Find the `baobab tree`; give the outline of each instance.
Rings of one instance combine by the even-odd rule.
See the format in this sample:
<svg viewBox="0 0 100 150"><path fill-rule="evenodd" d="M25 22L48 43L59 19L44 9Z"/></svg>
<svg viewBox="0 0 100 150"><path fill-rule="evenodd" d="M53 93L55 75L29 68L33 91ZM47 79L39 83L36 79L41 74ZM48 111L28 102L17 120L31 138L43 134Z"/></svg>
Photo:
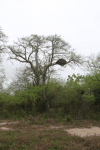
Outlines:
<svg viewBox="0 0 100 150"><path fill-rule="evenodd" d="M69 44L63 40L62 40L60 36L56 35L52 36L46 36L30 35L29 37L25 37L18 39L18 42L14 42L14 44L13 45L9 45L8 48L10 51L9 53L10 57L8 58L13 59L14 59L20 62L29 64L34 75L34 79L35 85L39 85L40 83L41 80L42 82L42 84L45 85L47 77L47 73L50 68L55 66L56 65L64 66L68 65L73 67L73 65L79 65L77 66L83 65L84 60L83 56L76 54ZM44 100L46 99L44 93Z"/></svg>
<svg viewBox="0 0 100 150"><path fill-rule="evenodd" d="M10 59L14 59L20 62L30 64L32 70L35 76L35 80L36 85L39 85L40 83L40 78L42 78L43 85L44 83L45 85L46 78L46 74L49 68L53 66L58 64L60 65L58 60L61 59L65 60L65 64L71 65L73 66L74 64L79 65L83 64L83 59L81 55L77 55L68 43L61 39L61 37L56 35L54 36L50 36L44 37L46 36L31 35L31 36L18 39L18 42L13 42L15 43L11 46L7 46L10 50L9 55L10 53Z"/></svg>

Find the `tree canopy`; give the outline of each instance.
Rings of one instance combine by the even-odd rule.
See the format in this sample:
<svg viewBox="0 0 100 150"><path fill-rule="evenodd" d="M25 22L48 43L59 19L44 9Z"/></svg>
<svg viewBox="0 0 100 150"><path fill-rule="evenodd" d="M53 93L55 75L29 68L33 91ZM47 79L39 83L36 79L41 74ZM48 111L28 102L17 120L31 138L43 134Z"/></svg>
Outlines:
<svg viewBox="0 0 100 150"><path fill-rule="evenodd" d="M69 44L62 39L61 38L61 37L57 35L51 36L45 36L32 35L18 39L18 42L14 42L14 44L13 45L9 45L8 47L10 51L9 53L10 57L8 58L13 59L14 59L20 62L29 64L33 73L35 76L34 80L36 85L38 85L40 84L40 80L42 80L42 83L45 84L47 76L47 71L52 67L56 65L57 65L57 61L60 59L64 59L66 62L65 66L68 65L72 67L74 66L72 65L79 65L77 66L83 65L84 61L84 59L82 55L76 54Z"/></svg>

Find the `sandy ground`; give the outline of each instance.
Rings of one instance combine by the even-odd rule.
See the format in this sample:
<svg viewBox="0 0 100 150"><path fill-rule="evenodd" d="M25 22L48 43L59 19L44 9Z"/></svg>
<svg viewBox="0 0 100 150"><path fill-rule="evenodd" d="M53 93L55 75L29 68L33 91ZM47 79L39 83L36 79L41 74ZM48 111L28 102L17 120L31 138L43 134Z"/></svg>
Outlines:
<svg viewBox="0 0 100 150"><path fill-rule="evenodd" d="M100 136L100 128L98 127L93 127L89 128L76 128L65 130L63 131L67 131L69 134L74 135L81 136L79 137L93 136L93 135Z"/></svg>
<svg viewBox="0 0 100 150"><path fill-rule="evenodd" d="M93 136L93 135L100 136L100 128L95 126L93 128L91 125L91 128L75 128L69 129L65 129L63 130L68 132L68 134L80 136L80 137ZM5 121L5 122L0 123L0 129L3 130L13 130L13 129L5 127L3 126L7 124L20 123L17 121L13 122L9 122ZM66 128L68 127L62 126L57 126L59 127L55 126L56 127L52 126L49 126L48 130L49 129L57 128L55 129L60 128ZM41 128L40 130L42 130Z"/></svg>

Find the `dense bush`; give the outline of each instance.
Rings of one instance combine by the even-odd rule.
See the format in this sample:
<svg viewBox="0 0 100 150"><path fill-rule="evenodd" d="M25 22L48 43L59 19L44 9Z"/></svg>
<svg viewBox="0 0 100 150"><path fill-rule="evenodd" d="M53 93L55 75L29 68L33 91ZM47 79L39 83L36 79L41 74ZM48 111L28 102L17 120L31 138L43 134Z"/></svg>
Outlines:
<svg viewBox="0 0 100 150"><path fill-rule="evenodd" d="M98 106L99 104L100 106L100 73L96 73L96 74L92 76L88 75L85 77L86 84L88 88L87 87L88 94L90 94L94 95L94 99L95 99L94 105Z"/></svg>
<svg viewBox="0 0 100 150"><path fill-rule="evenodd" d="M72 75L72 77L69 76L68 80L67 81L64 86L63 86L61 82L55 79L50 80L46 85L33 86L31 83L26 90L17 91L16 90L15 95L9 96L8 95L3 93L3 94L0 95L0 108L1 106L0 112L1 112L6 115L9 113L13 114L14 111L14 113L18 113L21 115L31 114L35 114L36 112L40 113L44 113L48 111L50 107L51 108L54 108L54 112L59 113L58 111L60 107L60 112L62 116L69 115L73 116L75 119L77 115L81 115L85 116L86 112L88 114L89 109L95 104L97 107L100 102L99 82L94 82L88 78L83 78L82 76L78 76ZM83 82L85 84L79 84ZM85 83L82 81L86 81ZM82 82L79 81L81 80ZM49 103L49 108L48 106ZM4 107L4 111L3 109Z"/></svg>
<svg viewBox="0 0 100 150"><path fill-rule="evenodd" d="M93 104L98 105L100 105L100 87L93 89L93 93L95 97L95 103Z"/></svg>

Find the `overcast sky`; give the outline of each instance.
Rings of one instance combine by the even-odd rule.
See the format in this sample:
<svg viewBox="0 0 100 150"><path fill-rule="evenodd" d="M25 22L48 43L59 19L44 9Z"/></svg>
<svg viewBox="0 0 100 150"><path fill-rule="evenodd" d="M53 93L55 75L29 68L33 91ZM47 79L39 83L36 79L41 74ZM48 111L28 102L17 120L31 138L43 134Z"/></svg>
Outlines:
<svg viewBox="0 0 100 150"><path fill-rule="evenodd" d="M76 52L85 56L87 56L91 55L91 53L97 54L100 50L100 0L0 0L0 26L2 27L3 31L9 38L9 44L13 44L13 41L17 41L17 39L22 37L25 36L30 36L31 34L44 35L55 35L55 34L59 35L74 48ZM11 61L14 62L13 64L5 59L4 63L3 63L7 78L8 78L10 83L12 77L14 76L14 71L16 67L20 67L21 64L16 61ZM60 72L59 71L57 72L61 74L60 77L67 79L68 75L72 75L74 72L77 76L77 73L83 74L87 73L76 67L73 71L69 66L65 66L67 67ZM55 67L57 68L57 69L62 67L59 66Z"/></svg>

